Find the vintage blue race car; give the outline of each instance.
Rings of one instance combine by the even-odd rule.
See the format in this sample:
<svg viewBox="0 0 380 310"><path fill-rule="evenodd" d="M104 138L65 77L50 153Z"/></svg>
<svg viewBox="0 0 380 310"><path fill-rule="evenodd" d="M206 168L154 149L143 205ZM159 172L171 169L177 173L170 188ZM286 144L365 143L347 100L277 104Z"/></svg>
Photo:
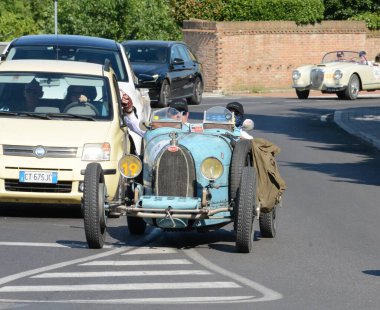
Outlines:
<svg viewBox="0 0 380 310"><path fill-rule="evenodd" d="M276 233L275 220L276 207L270 212L261 214L257 196L257 180L253 157L251 140L240 139L240 130L235 127L234 114L223 107L213 107L204 112L203 123L183 124L181 113L172 108L157 109L151 116L149 128L145 135L143 160L133 155L125 155L119 162L119 170L124 178L121 192L125 193L118 208L126 212L128 227L131 234L144 234L147 224L169 231L181 231L196 230L202 232L218 228L233 222L236 235L236 247L238 252L247 253L251 251L253 239L253 221L255 217L259 218L261 236L266 237L274 237ZM90 163L85 170L83 204L86 239L90 248L99 248L103 246L106 228L107 213L110 209L102 170L100 164Z"/></svg>

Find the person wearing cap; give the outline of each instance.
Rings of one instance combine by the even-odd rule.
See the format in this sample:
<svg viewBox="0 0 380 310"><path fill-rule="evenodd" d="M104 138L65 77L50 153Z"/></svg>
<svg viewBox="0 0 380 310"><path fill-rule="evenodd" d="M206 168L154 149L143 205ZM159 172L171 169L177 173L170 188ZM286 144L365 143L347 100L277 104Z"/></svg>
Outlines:
<svg viewBox="0 0 380 310"><path fill-rule="evenodd" d="M238 102L231 102L226 105L226 107L229 111L234 113L235 120L235 124L236 128L240 131L240 137L244 139L253 139L253 137L246 132L242 128L244 120L244 108L242 104Z"/></svg>
<svg viewBox="0 0 380 310"><path fill-rule="evenodd" d="M170 102L169 105L170 108L173 108L182 113L182 123L188 126L190 126L188 122L189 113L188 108L187 100L183 98L178 98L180 99L175 99Z"/></svg>
<svg viewBox="0 0 380 310"><path fill-rule="evenodd" d="M40 85L37 81L37 80L33 79L30 83L25 85L24 90L24 100L25 98L24 106L21 110L32 111L32 113L39 104L40 99L43 95L44 93L41 86Z"/></svg>
<svg viewBox="0 0 380 310"><path fill-rule="evenodd" d="M338 51L337 54L337 61L343 61L344 59L344 52L342 51Z"/></svg>
<svg viewBox="0 0 380 310"><path fill-rule="evenodd" d="M366 52L364 51L360 51L359 54L359 62L357 63L361 64L368 65L368 62L366 58Z"/></svg>
<svg viewBox="0 0 380 310"><path fill-rule="evenodd" d="M136 109L133 105L131 98L129 97L127 93L120 89L120 93L121 101L124 117L125 122L128 128L129 129L137 134L141 137L144 137L145 131L141 129L140 130L139 121L137 117Z"/></svg>

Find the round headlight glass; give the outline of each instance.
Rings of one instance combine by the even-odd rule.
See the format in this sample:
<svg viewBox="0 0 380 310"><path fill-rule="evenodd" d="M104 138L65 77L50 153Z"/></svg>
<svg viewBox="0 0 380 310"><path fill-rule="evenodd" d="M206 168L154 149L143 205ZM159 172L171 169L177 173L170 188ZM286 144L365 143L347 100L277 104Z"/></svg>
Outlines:
<svg viewBox="0 0 380 310"><path fill-rule="evenodd" d="M343 72L340 70L336 70L333 75L334 80L340 80L343 76Z"/></svg>
<svg viewBox="0 0 380 310"><path fill-rule="evenodd" d="M218 159L211 157L204 159L201 165L201 172L204 177L209 180L215 180L219 178L223 173L223 165Z"/></svg>
<svg viewBox="0 0 380 310"><path fill-rule="evenodd" d="M134 178L138 176L141 173L142 169L142 163L138 156L132 155L125 155L119 160L118 167L119 171L123 177L128 178Z"/></svg>
<svg viewBox="0 0 380 310"><path fill-rule="evenodd" d="M293 81L294 80L298 80L301 76L301 75L300 71L296 70L294 70L292 74Z"/></svg>

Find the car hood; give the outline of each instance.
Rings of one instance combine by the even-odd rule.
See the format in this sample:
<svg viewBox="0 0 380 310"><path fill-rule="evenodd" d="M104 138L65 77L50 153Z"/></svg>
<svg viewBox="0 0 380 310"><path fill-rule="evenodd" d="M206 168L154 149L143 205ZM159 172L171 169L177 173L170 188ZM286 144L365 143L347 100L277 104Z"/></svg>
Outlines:
<svg viewBox="0 0 380 310"><path fill-rule="evenodd" d="M111 128L111 122L71 121L49 120L42 120L19 118L6 118L2 117L0 120L2 124L2 129L0 132L0 144L17 145L30 145L34 146L38 145L51 146L81 147L86 143L101 143L106 142Z"/></svg>
<svg viewBox="0 0 380 310"><path fill-rule="evenodd" d="M132 63L132 67L134 71L136 76L137 76L140 74L146 74L150 75L166 73L168 70L168 65L166 64L150 64Z"/></svg>
<svg viewBox="0 0 380 310"><path fill-rule="evenodd" d="M358 66L358 64L353 62L333 62L329 63L319 64L315 66L310 67L313 69L317 68L326 69L331 69L329 70L338 69L347 68L349 67Z"/></svg>

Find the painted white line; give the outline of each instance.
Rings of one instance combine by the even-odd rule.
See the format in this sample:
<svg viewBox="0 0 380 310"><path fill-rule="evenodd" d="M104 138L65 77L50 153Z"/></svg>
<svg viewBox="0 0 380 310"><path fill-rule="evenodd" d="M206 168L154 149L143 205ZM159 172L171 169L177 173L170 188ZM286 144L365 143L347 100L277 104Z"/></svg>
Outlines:
<svg viewBox="0 0 380 310"><path fill-rule="evenodd" d="M0 278L0 285L19 279L52 270L64 267L71 265L79 264L84 262L102 258L134 249L134 247L123 247L117 248L112 250L89 256L81 258L59 263L34 269L29 270L8 276ZM148 243L153 241L153 239L160 235L161 231L158 229L153 229L150 234L146 235L139 241L139 245L141 243Z"/></svg>
<svg viewBox="0 0 380 310"><path fill-rule="evenodd" d="M50 273L45 273L38 275L30 277L33 278L80 278L103 277L122 277L145 276L161 276L159 275L167 276L190 275L208 275L213 274L209 271L205 270L157 270L155 271L114 271L92 272L72 272Z"/></svg>
<svg viewBox="0 0 380 310"><path fill-rule="evenodd" d="M234 282L221 282L198 282L178 283L180 282L172 283L139 283L117 284L106 285L102 284L78 285L60 285L18 286L5 286L0 289L0 293L7 292L50 292L93 291L127 291L144 290L187 289L203 289L210 288L214 289L227 288L240 288L241 286Z"/></svg>
<svg viewBox="0 0 380 310"><path fill-rule="evenodd" d="M120 254L123 255L132 255L151 254L167 254L178 253L178 251L176 249L167 247L142 247L126 253Z"/></svg>
<svg viewBox="0 0 380 310"><path fill-rule="evenodd" d="M1 245L8 246L12 246L33 247L46 247L67 248L84 248L88 249L88 245L82 242L75 242L63 244L55 243L46 243L26 242L8 242L2 241L4 242L0 242L0 247ZM103 246L104 249L120 248L120 246L126 246L123 244L108 244Z"/></svg>
<svg viewBox="0 0 380 310"><path fill-rule="evenodd" d="M256 296L216 296L194 297L188 296L190 297L154 298L139 298L123 299L87 300L38 300L0 299L0 302L7 303L60 303L71 304L75 303L80 304L147 304L192 304L223 303L238 303L250 301Z"/></svg>
<svg viewBox="0 0 380 310"><path fill-rule="evenodd" d="M252 300L254 302L271 301L283 298L283 296L279 293L251 280L236 274L220 267L211 262L191 248L187 250L184 250L184 253L201 265L208 269L225 276L240 283L260 292L263 296L259 298Z"/></svg>
<svg viewBox="0 0 380 310"><path fill-rule="evenodd" d="M121 261L94 261L86 263L80 264L82 266L126 266L147 265L176 265L181 264L179 265L188 264L192 264L191 262L185 259L173 259L169 260L139 260L131 261L133 260Z"/></svg>

